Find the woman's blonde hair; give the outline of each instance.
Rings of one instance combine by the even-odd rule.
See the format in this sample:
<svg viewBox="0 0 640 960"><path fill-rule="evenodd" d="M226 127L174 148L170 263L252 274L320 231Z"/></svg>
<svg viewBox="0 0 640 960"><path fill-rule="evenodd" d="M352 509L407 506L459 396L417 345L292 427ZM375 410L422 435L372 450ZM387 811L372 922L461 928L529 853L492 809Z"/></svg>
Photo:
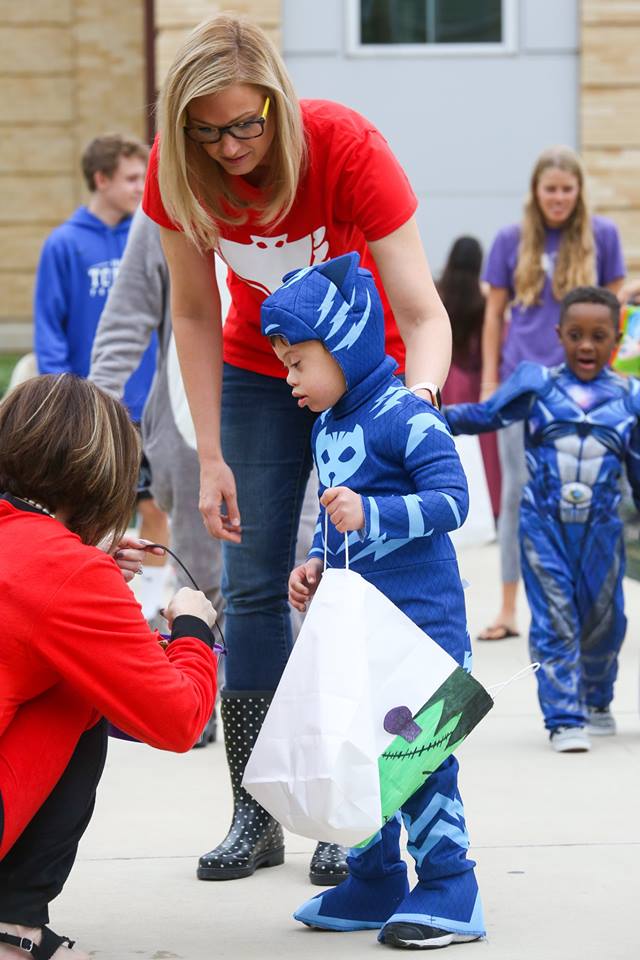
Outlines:
<svg viewBox="0 0 640 960"><path fill-rule="evenodd" d="M532 173L529 192L525 204L515 276L515 301L527 308L540 301L545 279L545 269L542 261L545 245L545 222L537 198L538 184L543 173L549 169L559 169L576 177L579 189L575 208L563 228L552 280L552 288L555 299L560 300L574 287L594 284L596 279L595 262L595 248L591 219L586 200L583 167L577 154L568 147L558 146L544 151L537 160Z"/></svg>
<svg viewBox="0 0 640 960"><path fill-rule="evenodd" d="M207 155L202 146L189 140L184 133L188 106L194 98L218 93L238 83L258 86L270 100L269 122L275 124L274 138L270 147L269 167L264 189L266 200L259 207L261 224L281 220L292 206L307 156L300 107L284 63L270 40L258 26L234 16L222 15L207 19L193 31L178 51L162 88L159 104L160 145L159 150L159 186L164 205L169 215L198 247L205 250L216 247L219 232L218 223L238 224L246 221L249 202L236 194L218 163Z"/></svg>
<svg viewBox="0 0 640 960"><path fill-rule="evenodd" d="M6 396L0 405L0 490L19 498L31 498L53 512L60 509L68 513L65 524L87 544L96 545L107 535L114 534L114 542L118 542L128 526L134 508L140 459L140 440L125 407L90 382L70 374L36 376L20 384Z"/></svg>

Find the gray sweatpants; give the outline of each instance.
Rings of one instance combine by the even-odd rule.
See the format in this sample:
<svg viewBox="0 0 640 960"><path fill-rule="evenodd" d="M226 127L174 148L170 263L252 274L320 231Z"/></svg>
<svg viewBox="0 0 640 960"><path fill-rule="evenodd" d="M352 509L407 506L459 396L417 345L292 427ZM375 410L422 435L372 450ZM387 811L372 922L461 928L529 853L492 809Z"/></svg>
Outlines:
<svg viewBox="0 0 640 960"><path fill-rule="evenodd" d="M519 523L519 511L523 487L527 480L524 441L524 426L521 421L500 430L498 434L498 448L501 467L501 495L500 514L498 522L498 540L500 549L502 583L514 583L520 579L520 554L518 533Z"/></svg>

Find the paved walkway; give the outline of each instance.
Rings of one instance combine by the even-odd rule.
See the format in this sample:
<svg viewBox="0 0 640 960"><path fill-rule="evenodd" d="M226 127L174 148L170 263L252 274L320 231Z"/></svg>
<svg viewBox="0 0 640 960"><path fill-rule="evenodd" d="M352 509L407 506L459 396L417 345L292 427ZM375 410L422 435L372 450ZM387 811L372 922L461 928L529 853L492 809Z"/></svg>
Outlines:
<svg viewBox="0 0 640 960"><path fill-rule="evenodd" d="M620 735L596 742L590 754L558 756L549 749L538 713L532 678L514 683L499 696L494 709L460 751L463 796L484 900L489 940L454 948L455 960L634 960L640 955L637 915L640 884L640 723L638 710L640 583L626 581L629 636L623 653L615 706ZM259 871L252 879L208 884L195 879L196 856L223 838L232 811L221 743L178 757L138 745L113 741L96 811L68 886L52 910L52 927L73 937L100 960L187 960L276 958L385 957L372 932L341 934L310 931L290 919L293 908L316 891L305 880L312 842L290 836L285 866ZM466 594L473 634L490 620L497 597L497 550L493 546L460 553L461 570L471 584ZM487 686L509 677L528 661L524 638L493 644L477 644L475 673ZM526 610L523 602L520 623L526 627Z"/></svg>

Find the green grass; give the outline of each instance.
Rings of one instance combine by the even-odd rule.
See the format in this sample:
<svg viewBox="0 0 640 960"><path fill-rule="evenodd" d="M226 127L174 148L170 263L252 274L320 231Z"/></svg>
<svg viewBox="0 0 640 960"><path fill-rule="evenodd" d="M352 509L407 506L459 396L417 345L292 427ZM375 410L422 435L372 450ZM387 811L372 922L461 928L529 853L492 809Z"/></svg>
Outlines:
<svg viewBox="0 0 640 960"><path fill-rule="evenodd" d="M23 354L0 354L0 396L5 394L14 366Z"/></svg>

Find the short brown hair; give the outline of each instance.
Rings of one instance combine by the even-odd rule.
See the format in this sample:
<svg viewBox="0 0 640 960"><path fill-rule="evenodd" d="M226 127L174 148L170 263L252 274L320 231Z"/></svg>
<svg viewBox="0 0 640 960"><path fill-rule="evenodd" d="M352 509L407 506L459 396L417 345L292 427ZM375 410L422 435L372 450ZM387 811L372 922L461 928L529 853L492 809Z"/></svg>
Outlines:
<svg viewBox="0 0 640 960"><path fill-rule="evenodd" d="M133 512L140 459L140 440L125 407L90 382L71 374L36 376L17 386L0 404L0 490L18 497L33 499L52 511L63 509L70 514L65 524L87 544L95 545L106 535L113 534L116 541L124 534Z"/></svg>
<svg viewBox="0 0 640 960"><path fill-rule="evenodd" d="M108 177L112 177L116 170L121 157L136 157L147 163L149 154L149 149L145 144L134 138L126 138L122 135L113 133L100 136L95 138L86 146L81 159L82 169L88 188L91 192L95 192L95 173L100 172Z"/></svg>

